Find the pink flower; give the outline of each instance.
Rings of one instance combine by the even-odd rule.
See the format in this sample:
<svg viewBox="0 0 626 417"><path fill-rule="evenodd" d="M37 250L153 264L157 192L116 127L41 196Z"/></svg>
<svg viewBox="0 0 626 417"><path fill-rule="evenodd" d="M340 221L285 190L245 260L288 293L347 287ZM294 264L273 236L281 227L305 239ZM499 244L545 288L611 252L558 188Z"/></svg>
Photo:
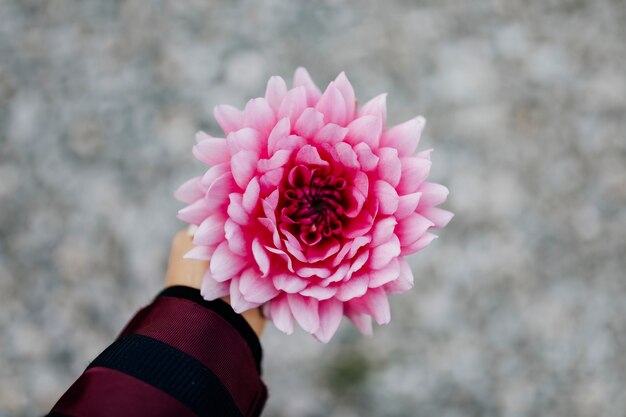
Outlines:
<svg viewBox="0 0 626 417"><path fill-rule="evenodd" d="M426 120L420 116L386 129L386 94L379 95L358 108L353 87L343 72L321 93L303 67L295 71L294 88L288 89L283 79L275 76L268 81L265 97L250 100L243 111L227 105L216 106L214 115L227 138L216 138L200 131L193 152L197 159L210 166L204 175L189 180L177 190L176 197L189 205L179 212L178 218L197 227L194 236L196 247L187 254L188 258L210 260L210 267L204 277L201 293L208 300L230 295L232 307L238 312L263 305L265 313L281 331L291 335L295 322L322 342L330 341L345 314L365 335L372 332L372 317L379 325L391 321L387 294L407 291L413 284L413 274L404 257L423 249L436 237L430 230L444 227L452 217L452 213L436 207L447 199L448 190L444 186L426 181L431 165L430 150L415 152Z"/></svg>

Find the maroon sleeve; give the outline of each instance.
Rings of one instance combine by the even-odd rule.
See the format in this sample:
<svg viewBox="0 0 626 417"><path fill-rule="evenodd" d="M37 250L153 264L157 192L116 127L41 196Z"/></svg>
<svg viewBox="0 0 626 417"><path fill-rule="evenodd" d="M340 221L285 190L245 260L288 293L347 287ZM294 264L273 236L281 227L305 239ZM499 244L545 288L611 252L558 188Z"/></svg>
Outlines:
<svg viewBox="0 0 626 417"><path fill-rule="evenodd" d="M260 367L262 352L258 338L246 321L221 300L207 301L202 299L198 290L180 286L166 289L148 306L138 312L111 346L99 355L54 406L49 416L95 417L104 416L133 417L154 416L230 416L244 417L260 415L267 398L267 390L262 380Z"/></svg>

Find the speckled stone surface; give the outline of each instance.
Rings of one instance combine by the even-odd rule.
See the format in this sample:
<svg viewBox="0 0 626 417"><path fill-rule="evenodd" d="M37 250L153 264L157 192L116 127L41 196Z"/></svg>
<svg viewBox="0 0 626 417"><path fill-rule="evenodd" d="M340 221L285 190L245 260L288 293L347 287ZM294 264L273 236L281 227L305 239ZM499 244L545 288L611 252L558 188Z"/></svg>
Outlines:
<svg viewBox="0 0 626 417"><path fill-rule="evenodd" d="M564 416L624 416L626 403L626 5L623 0L401 1L139 1L0 0L0 417L43 415L95 355L110 342L133 312L152 298L162 284L169 239L182 225L174 216L181 205L171 197L176 185L203 169L191 156L194 132L201 128L218 134L211 112L214 105L224 102L242 106L247 98L263 94L265 80L274 73L289 78L297 65L305 65L321 86L345 69L362 101L386 90L392 123L423 113L429 120L421 148L435 147L432 178L451 187L449 207L457 216L432 246L411 259L417 282L410 294L392 298L392 322L366 340L346 323L329 346L301 333L288 338L270 327L261 340L265 348L264 375L271 392L265 416Z"/></svg>

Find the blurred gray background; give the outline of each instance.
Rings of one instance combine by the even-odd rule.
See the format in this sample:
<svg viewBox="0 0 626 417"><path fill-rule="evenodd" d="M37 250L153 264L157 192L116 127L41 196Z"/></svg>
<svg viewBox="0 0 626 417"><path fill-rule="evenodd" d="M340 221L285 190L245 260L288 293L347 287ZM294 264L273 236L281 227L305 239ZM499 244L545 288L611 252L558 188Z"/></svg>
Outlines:
<svg viewBox="0 0 626 417"><path fill-rule="evenodd" d="M263 94L267 77L276 74L289 79L297 65L305 65L321 87L345 69L362 101L386 91L392 124L422 113L429 121L420 149L435 147L433 178L452 190L447 207L457 215L438 241L412 259L417 283L409 294L392 298L392 322L366 340L347 324L328 346L302 333L288 338L270 327L261 339L265 349L264 375L270 390L265 416L625 416L626 404L626 4L623 0L359 1L137 1L0 0L0 416L30 416L45 413L97 353L107 346L136 309L151 299L162 285L170 238L183 224L174 217L181 205L171 195L180 182L204 170L190 155L196 129L219 133L211 114L214 105L225 102L242 107L247 98Z"/></svg>

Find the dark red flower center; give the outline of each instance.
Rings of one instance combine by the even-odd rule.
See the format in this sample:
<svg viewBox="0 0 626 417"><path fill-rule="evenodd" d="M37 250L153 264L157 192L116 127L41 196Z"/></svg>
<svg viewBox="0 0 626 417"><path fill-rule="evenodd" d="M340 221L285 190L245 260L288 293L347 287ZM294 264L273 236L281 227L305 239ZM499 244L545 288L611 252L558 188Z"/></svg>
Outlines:
<svg viewBox="0 0 626 417"><path fill-rule="evenodd" d="M301 241L309 245L314 245L325 237L341 234L344 217L344 193L347 187L346 179L332 174L328 167L309 167L302 165L297 165L291 169L284 185L282 194L283 206L281 213L282 220L291 225L290 229L294 235L299 236Z"/></svg>

